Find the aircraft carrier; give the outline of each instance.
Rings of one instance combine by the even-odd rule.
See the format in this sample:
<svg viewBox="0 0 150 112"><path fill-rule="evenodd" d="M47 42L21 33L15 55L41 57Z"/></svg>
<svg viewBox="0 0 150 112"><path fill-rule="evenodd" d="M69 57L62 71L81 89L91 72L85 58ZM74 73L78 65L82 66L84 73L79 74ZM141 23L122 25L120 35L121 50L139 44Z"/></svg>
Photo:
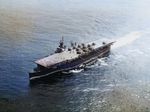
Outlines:
<svg viewBox="0 0 150 112"><path fill-rule="evenodd" d="M35 62L37 65L37 67L33 69L33 70L29 72L29 76L30 80L34 80L33 79L42 77L46 76L59 72L67 71L69 70L78 68L81 65L85 65L91 61L91 60L95 59L100 56L102 56L110 51L111 44L112 46L114 42L111 42L107 43L103 42L101 46L97 46L95 43L87 44L87 45L85 44L77 45L76 41L75 43L71 42L71 46L72 47L68 48L64 45L64 42L63 37L61 41L60 39L60 44L56 50L55 53L38 60L35 61Z"/></svg>

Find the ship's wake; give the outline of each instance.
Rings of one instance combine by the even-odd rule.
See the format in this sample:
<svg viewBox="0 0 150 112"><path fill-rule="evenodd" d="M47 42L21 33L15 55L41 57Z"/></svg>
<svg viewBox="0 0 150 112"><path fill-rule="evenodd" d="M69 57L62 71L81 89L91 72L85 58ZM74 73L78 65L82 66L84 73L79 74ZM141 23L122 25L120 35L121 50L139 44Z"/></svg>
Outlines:
<svg viewBox="0 0 150 112"><path fill-rule="evenodd" d="M119 48L117 47L122 47L123 46L131 43L137 39L149 33L150 33L150 32L146 31L134 31L136 32L132 32L116 40L116 43L110 48L112 49Z"/></svg>
<svg viewBox="0 0 150 112"><path fill-rule="evenodd" d="M102 46L102 42L105 42L106 44L112 42L117 41L114 43L115 44L111 46L111 49L113 49L124 46L130 44L137 39L149 33L150 33L150 31L136 31L132 32L128 34L127 34L124 36L118 39L114 39L102 38L95 41L88 43L89 44L93 43L93 42L97 44L96 45L95 47L99 47Z"/></svg>

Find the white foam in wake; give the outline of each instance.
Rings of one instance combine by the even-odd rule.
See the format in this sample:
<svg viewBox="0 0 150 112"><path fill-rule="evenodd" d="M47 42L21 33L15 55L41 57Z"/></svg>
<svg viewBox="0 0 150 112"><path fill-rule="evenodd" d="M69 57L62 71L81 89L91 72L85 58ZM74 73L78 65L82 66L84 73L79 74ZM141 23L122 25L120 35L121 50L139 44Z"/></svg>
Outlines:
<svg viewBox="0 0 150 112"><path fill-rule="evenodd" d="M78 73L84 70L82 69L78 70L70 70L70 72L74 73Z"/></svg>
<svg viewBox="0 0 150 112"><path fill-rule="evenodd" d="M150 32L144 31L134 31L136 32L131 32L131 33L124 36L125 37L120 38L117 40L116 41L112 47L112 49L120 47L131 43L142 36L147 34L150 33Z"/></svg>

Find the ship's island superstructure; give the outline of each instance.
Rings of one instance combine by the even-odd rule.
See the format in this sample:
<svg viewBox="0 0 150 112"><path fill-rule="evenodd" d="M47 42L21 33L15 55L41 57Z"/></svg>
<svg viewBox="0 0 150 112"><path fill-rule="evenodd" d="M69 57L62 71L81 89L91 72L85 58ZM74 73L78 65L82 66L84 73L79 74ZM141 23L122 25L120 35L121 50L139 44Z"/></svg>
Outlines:
<svg viewBox="0 0 150 112"><path fill-rule="evenodd" d="M110 50L110 46L115 42L111 42L107 44L104 42L103 41L102 46L98 47L96 47L95 43L93 43L86 45L85 44L77 45L76 41L75 43L71 42L71 48L67 48L64 44L64 41L62 37L62 39L59 46L56 50L55 53L41 59L35 61L35 62L37 65L37 67L33 69L33 70L29 72L29 76L30 80L37 78L38 78L49 75L54 73L71 70L72 69L74 69L84 64L84 65L92 60L109 52Z"/></svg>

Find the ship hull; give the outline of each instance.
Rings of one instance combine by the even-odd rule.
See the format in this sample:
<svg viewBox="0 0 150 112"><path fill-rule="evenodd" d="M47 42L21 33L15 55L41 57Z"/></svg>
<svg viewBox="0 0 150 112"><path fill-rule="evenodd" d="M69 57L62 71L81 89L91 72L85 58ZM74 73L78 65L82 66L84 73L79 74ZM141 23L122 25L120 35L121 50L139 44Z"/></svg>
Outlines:
<svg viewBox="0 0 150 112"><path fill-rule="evenodd" d="M100 56L102 56L110 51L110 46L106 46L105 48L101 49L101 47L97 48L98 49L93 50L93 52L85 54L86 55L80 56L76 59L69 61L68 61L65 63L59 66L54 66L50 68L46 68L38 72L33 71L29 72L29 76L30 80L34 80L33 79L42 77L46 76L59 72L67 71L69 70L78 68L79 66L83 64L84 65L85 65L91 61L91 60L95 59Z"/></svg>

